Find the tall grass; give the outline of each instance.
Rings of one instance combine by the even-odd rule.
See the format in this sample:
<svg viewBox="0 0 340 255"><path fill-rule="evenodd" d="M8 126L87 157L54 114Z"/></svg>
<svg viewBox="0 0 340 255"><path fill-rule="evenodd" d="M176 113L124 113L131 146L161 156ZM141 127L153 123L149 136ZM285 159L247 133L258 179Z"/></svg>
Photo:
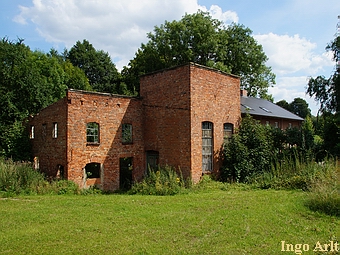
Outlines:
<svg viewBox="0 0 340 255"><path fill-rule="evenodd" d="M311 158L295 157L286 157L281 160L275 160L270 171L255 176L251 179L251 183L257 187L264 189L272 188L273 189L299 189L308 192L308 197L305 204L312 210L326 213L330 215L335 215L340 216L340 192L339 177L337 171L337 160L329 159L321 163L316 162Z"/></svg>
<svg viewBox="0 0 340 255"><path fill-rule="evenodd" d="M31 164L27 163L17 163L10 160L4 161L6 160L0 160L0 192L10 194L18 194L23 193L27 194L32 192L38 188L45 185L45 181L43 176L38 172L33 170Z"/></svg>
<svg viewBox="0 0 340 255"><path fill-rule="evenodd" d="M340 172L339 171L339 167L336 162L335 167L327 166L327 171L318 174L311 184L310 187L311 193L307 201L306 200L306 205L312 210L326 213L330 215L340 216L340 191L339 176Z"/></svg>
<svg viewBox="0 0 340 255"><path fill-rule="evenodd" d="M321 163L316 162L312 157L306 157L294 154L296 155L288 155L279 159L274 157L270 170L254 176L250 179L250 182L261 188L288 189L300 189L306 191L311 191L315 182L323 181L325 184L327 179L328 180L336 178L336 160L329 159Z"/></svg>
<svg viewBox="0 0 340 255"><path fill-rule="evenodd" d="M189 182L185 182L181 173L178 174L175 169L169 166L165 166L160 168L159 166L157 170L149 169L147 174L142 181L134 184L131 189L128 193L131 194L154 195L174 195L184 191L186 187L190 186Z"/></svg>
<svg viewBox="0 0 340 255"><path fill-rule="evenodd" d="M70 181L64 180L58 180L50 182L47 181L42 173L34 169L30 163L14 162L12 160L8 160L0 159L0 196L10 196L24 194L24 195L39 194L79 194L80 190L76 184Z"/></svg>

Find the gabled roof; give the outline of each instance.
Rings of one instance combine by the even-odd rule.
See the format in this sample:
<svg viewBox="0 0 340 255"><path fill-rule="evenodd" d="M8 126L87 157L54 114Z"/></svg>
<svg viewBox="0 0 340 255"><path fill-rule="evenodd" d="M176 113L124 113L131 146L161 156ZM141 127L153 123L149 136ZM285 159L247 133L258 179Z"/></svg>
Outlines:
<svg viewBox="0 0 340 255"><path fill-rule="evenodd" d="M262 116L287 119L303 121L304 119L294 114L275 104L269 101L262 99L253 97L241 96L241 111L243 114L248 113L251 115Z"/></svg>

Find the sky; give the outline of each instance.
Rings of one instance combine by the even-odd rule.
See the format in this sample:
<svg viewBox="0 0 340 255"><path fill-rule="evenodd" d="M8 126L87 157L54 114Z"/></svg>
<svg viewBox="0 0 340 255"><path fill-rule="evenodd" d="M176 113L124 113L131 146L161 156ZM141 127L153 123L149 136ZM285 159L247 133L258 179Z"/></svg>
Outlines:
<svg viewBox="0 0 340 255"><path fill-rule="evenodd" d="M146 34L152 32L155 26L159 26L166 21L180 20L186 14L195 13L199 10L208 11L213 17L222 21L227 25L235 22L243 25L253 31L252 35L262 47L268 58L266 65L271 67L276 76L276 83L268 92L274 96L274 103L284 99L289 103L299 97L306 100L313 114L316 115L319 105L305 93L309 78L322 75L329 79L335 69L335 63L332 59L332 55L326 52L325 48L336 36L340 12L340 0L334 0L229 0L0 0L0 37L14 41L19 38L24 39L24 43L33 50L39 50L48 53L52 47L61 53L65 48L69 49L78 41L88 40L96 49L108 52L119 70L128 65L129 61L134 58L136 52L140 46L148 41Z"/></svg>

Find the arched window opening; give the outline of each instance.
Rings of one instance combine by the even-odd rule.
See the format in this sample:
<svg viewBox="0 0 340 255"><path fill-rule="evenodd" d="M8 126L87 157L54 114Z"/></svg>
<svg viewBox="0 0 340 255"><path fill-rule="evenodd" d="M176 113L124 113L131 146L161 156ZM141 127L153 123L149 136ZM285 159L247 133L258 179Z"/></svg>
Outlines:
<svg viewBox="0 0 340 255"><path fill-rule="evenodd" d="M224 141L225 143L229 141L229 140L232 136L233 132L233 124L229 123L224 123L223 128L223 135Z"/></svg>
<svg viewBox="0 0 340 255"><path fill-rule="evenodd" d="M101 164L99 163L89 163L85 166L86 178L90 179L91 178L100 178L100 174Z"/></svg>
<svg viewBox="0 0 340 255"><path fill-rule="evenodd" d="M213 168L213 123L211 122L202 122L202 172L211 172Z"/></svg>

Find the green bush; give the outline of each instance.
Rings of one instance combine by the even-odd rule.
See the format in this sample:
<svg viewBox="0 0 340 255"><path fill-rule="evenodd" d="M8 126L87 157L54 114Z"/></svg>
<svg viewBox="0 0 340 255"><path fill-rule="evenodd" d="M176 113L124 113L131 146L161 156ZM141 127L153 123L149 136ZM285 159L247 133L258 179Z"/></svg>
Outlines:
<svg viewBox="0 0 340 255"><path fill-rule="evenodd" d="M168 166L160 167L156 170L149 169L147 174L143 180L143 181L134 184L131 189L128 193L131 194L154 195L173 195L179 193L185 189L185 183L181 174L177 174L174 168Z"/></svg>
<svg viewBox="0 0 340 255"><path fill-rule="evenodd" d="M223 166L221 170L221 180L226 181L247 182L253 175L267 171L270 167L273 148L272 129L268 126L261 125L249 115L243 118L238 132L232 136L232 137L228 142L224 144L223 153Z"/></svg>

